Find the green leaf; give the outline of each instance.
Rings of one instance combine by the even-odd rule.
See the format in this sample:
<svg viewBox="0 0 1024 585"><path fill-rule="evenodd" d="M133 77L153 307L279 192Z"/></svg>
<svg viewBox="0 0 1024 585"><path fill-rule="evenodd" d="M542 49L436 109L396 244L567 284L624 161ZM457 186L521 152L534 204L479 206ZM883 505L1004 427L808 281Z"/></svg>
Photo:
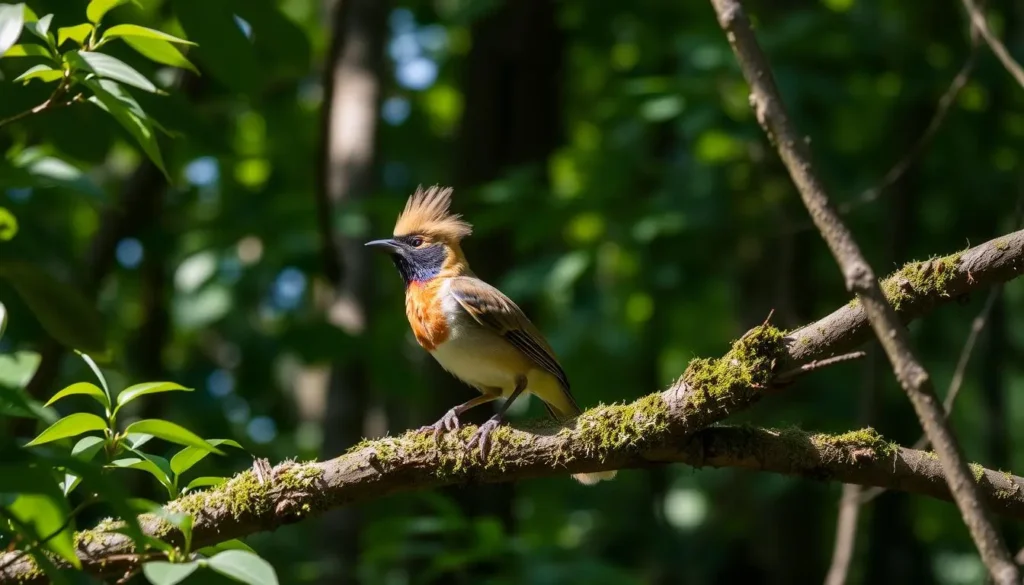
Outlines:
<svg viewBox="0 0 1024 585"><path fill-rule="evenodd" d="M108 384L102 372L94 360L88 355L76 349L75 353L79 355L96 376L100 383L109 401L111 396Z"/></svg>
<svg viewBox="0 0 1024 585"><path fill-rule="evenodd" d="M81 568L81 564L76 554L73 539L73 522L67 522L70 512L65 500L52 498L46 495L22 494L9 506L8 511L22 522L31 525L39 539L49 538L45 545L46 548L62 557L77 568Z"/></svg>
<svg viewBox="0 0 1024 585"><path fill-rule="evenodd" d="M62 27L58 29L57 47L61 45L66 41L70 39L79 45L83 45L85 41L94 30L93 24L87 23L83 23L69 27Z"/></svg>
<svg viewBox="0 0 1024 585"><path fill-rule="evenodd" d="M152 585L175 585L179 583L189 576L199 568L199 563L195 561L184 563L173 563L162 561L153 561L143 564L143 573Z"/></svg>
<svg viewBox="0 0 1024 585"><path fill-rule="evenodd" d="M41 363L41 355L35 352L25 351L19 351L12 354L0 354L0 385L15 388L24 388L32 378Z"/></svg>
<svg viewBox="0 0 1024 585"><path fill-rule="evenodd" d="M149 79L126 63L116 58L106 54L90 51L72 51L66 54L70 62L81 69L93 72L100 77L112 79L137 88L153 93L161 94L166 93L157 88Z"/></svg>
<svg viewBox="0 0 1024 585"><path fill-rule="evenodd" d="M15 45L20 35L24 25L24 8L23 4L16 4L14 5L4 4L0 6L0 55L7 56L6 52Z"/></svg>
<svg viewBox="0 0 1024 585"><path fill-rule="evenodd" d="M7 209L3 207L0 207L0 241L9 241L13 239L17 233L18 229L18 223L16 217ZM2 335L2 328L0 328L0 335Z"/></svg>
<svg viewBox="0 0 1024 585"><path fill-rule="evenodd" d="M52 43L52 35L49 34L49 28L54 14L47 14L33 22L26 22L24 28L28 30L33 34L48 44Z"/></svg>
<svg viewBox="0 0 1024 585"><path fill-rule="evenodd" d="M268 562L252 552L241 550L228 550L216 554L207 561L209 568L225 576L250 585L277 585L278 581L274 569Z"/></svg>
<svg viewBox="0 0 1024 585"><path fill-rule="evenodd" d="M131 449L138 449L145 444L154 438L152 435L141 433L132 433L126 435L126 439Z"/></svg>
<svg viewBox="0 0 1024 585"><path fill-rule="evenodd" d="M88 395L94 398L104 406L109 408L109 402L104 392L100 388L93 384L84 382L80 382L71 385L63 389L57 393L46 402L43 406L49 406L62 398L72 395Z"/></svg>
<svg viewBox="0 0 1024 585"><path fill-rule="evenodd" d="M87 80L83 82L96 94L88 100L111 115L116 120L134 137L150 160L167 176L167 174L154 131L154 127L151 121L133 100L127 102L123 96L131 97L115 83L104 80ZM118 93L111 93L115 86Z"/></svg>
<svg viewBox="0 0 1024 585"><path fill-rule="evenodd" d="M180 475L192 467L208 455L209 451L198 449L194 447L186 447L173 456L171 460L171 469L175 475ZM228 439L208 439L207 442L214 446L226 445L241 449L243 447L235 441Z"/></svg>
<svg viewBox="0 0 1024 585"><path fill-rule="evenodd" d="M71 452L72 456L84 461L90 461L103 446L105 442L104 438L93 436L86 436L79 440L73 447ZM81 483L81 476L71 473L65 472L65 476L63 484L63 490L65 497L69 494Z"/></svg>
<svg viewBox="0 0 1024 585"><path fill-rule="evenodd" d="M131 424L124 430L128 433L145 433L171 442L188 446L192 446L219 454L223 454L223 452L190 431L174 423L158 419L146 419Z"/></svg>
<svg viewBox="0 0 1024 585"><path fill-rule="evenodd" d="M227 481L227 477L205 476L198 477L189 482L187 486L184 489L185 492L204 487L210 487L219 485Z"/></svg>
<svg viewBox="0 0 1024 585"><path fill-rule="evenodd" d="M55 422L25 446L34 446L65 438L76 436L86 432L106 430L106 422L98 416L90 413L74 413Z"/></svg>
<svg viewBox="0 0 1024 585"><path fill-rule="evenodd" d="M67 347L99 353L105 352L106 344L101 317L95 308L76 288L56 280L35 263L0 260L0 276L9 281L44 328L53 338Z"/></svg>
<svg viewBox="0 0 1024 585"><path fill-rule="evenodd" d="M137 37L125 37L125 42L143 56L155 62L189 70L199 75L198 69L182 55L180 51L167 41L162 40Z"/></svg>
<svg viewBox="0 0 1024 585"><path fill-rule="evenodd" d="M50 57L51 55L47 48L37 44L19 44L11 47L3 54L3 57Z"/></svg>
<svg viewBox="0 0 1024 585"><path fill-rule="evenodd" d="M105 442L103 438L94 436L87 436L79 440L72 449L71 455L83 461L90 461L102 447Z"/></svg>
<svg viewBox="0 0 1024 585"><path fill-rule="evenodd" d="M205 556L212 556L220 552L228 550L240 550L255 553L253 549L240 540L236 539L232 539L210 546L201 548L197 552Z"/></svg>
<svg viewBox="0 0 1024 585"><path fill-rule="evenodd" d="M13 80L15 82L25 82L26 84L33 79L39 79L47 83L59 80L64 76L63 71L54 68L48 65L41 64L32 67Z"/></svg>
<svg viewBox="0 0 1024 585"><path fill-rule="evenodd" d="M163 470L161 465L155 461L156 456L151 456L145 457L131 457L114 460L108 467L133 469L145 471L153 476L165 487L170 487L172 483L170 477L164 468Z"/></svg>
<svg viewBox="0 0 1024 585"><path fill-rule="evenodd" d="M185 387L173 382L148 382L134 385L122 391L117 398L117 403L118 407L125 405L140 396L150 394L172 391L192 391L193 389Z"/></svg>
<svg viewBox="0 0 1024 585"><path fill-rule="evenodd" d="M86 12L88 20L94 24L100 23L104 15L110 10L118 6L127 2L127 0L92 0L87 7Z"/></svg>
<svg viewBox="0 0 1024 585"><path fill-rule="evenodd" d="M160 31L131 24L120 24L107 29L103 36L103 39L114 38L137 37L161 40L169 42L195 46L196 43L183 39L174 36Z"/></svg>

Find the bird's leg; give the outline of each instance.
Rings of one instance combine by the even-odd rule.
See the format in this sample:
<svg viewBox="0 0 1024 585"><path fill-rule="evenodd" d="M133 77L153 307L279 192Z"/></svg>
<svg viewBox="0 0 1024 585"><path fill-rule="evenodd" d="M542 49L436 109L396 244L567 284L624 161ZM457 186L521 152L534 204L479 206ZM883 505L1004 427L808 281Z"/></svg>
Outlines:
<svg viewBox="0 0 1024 585"><path fill-rule="evenodd" d="M518 376L516 379L516 385L512 393L499 410L499 412L482 424L470 439L467 446L470 450L479 443L480 449L480 456L482 461L486 461L490 445L490 433L502 422L504 414L519 395L525 390L527 383L526 376Z"/></svg>
<svg viewBox="0 0 1024 585"><path fill-rule="evenodd" d="M473 407L493 401L500 397L500 393L488 393L474 398L462 404L456 406L447 411L444 416L432 425L428 425L420 428L419 432L433 432L435 441L439 441L441 436L446 430L454 432L461 426L457 417Z"/></svg>

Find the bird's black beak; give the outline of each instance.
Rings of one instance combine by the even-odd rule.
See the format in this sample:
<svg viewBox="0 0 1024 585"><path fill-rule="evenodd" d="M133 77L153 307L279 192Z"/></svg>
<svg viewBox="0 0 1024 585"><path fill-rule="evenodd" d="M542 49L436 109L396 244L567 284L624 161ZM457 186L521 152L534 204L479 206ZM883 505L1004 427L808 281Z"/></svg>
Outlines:
<svg viewBox="0 0 1024 585"><path fill-rule="evenodd" d="M381 248L391 253L400 253L402 249L398 242L393 239L382 239L371 241L366 243L365 246Z"/></svg>

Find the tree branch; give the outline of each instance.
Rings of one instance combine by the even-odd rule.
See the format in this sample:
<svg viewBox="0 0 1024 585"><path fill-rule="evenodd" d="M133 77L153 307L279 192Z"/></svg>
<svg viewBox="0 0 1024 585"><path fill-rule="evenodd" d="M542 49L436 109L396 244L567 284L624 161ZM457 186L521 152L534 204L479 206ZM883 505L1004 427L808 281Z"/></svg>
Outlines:
<svg viewBox="0 0 1024 585"><path fill-rule="evenodd" d="M786 431L718 427L703 429L758 401L775 373L789 371L778 364L799 362L794 354L803 348L801 332L835 326L836 331L809 338L821 356L832 352L826 343L851 344L868 336L842 330L857 325L857 318L834 319L835 313L786 337L766 324L750 331L720 360L694 360L677 383L663 392L644 397L631 404L596 407L575 420L571 429L528 427L523 431L501 426L495 432L491 459L487 466L457 448L449 437L438 449L426 436L413 434L361 444L347 454L327 462L304 464L284 463L263 476L277 478L271 483L260 482L253 471L243 472L220 488L174 500L166 507L195 514L195 547L278 527L326 510L403 491L425 490L443 485L511 481L533 477L674 463L718 467L736 467L915 492L949 500L937 460L931 454L893 446L868 430L834 437ZM987 284L1015 278L1024 271L1024 231L999 238L963 252L947 284L962 294ZM108 522L76 536L80 556L93 573L133 562L131 542L119 534L100 534L114 525ZM986 501L1001 514L1024 519L1024 479L975 467ZM920 290L907 304L915 309L902 314L908 321L957 296L934 288ZM0 571L0 582L45 582L28 558ZM170 528L151 516L142 519L148 533L173 542L175 537ZM967 265L974 279L959 276ZM0 555L0 566L10 559L8 553ZM846 307L842 310L861 314L860 308ZM466 426L463 439L474 429Z"/></svg>
<svg viewBox="0 0 1024 585"><path fill-rule="evenodd" d="M504 426L486 465L446 437L441 449L435 449L432 438L416 431L362 444L343 456L321 463L282 463L268 472L245 471L213 490L186 496L167 505L169 510L194 514L193 544L195 548L304 520L336 507L377 499L386 495L462 483L488 483L599 470L649 467L678 462L698 467L729 467L769 472L822 481L837 481L897 489L947 500L951 499L938 462L931 453L902 448L886 441L870 429L835 435L746 427L712 427L691 435L669 415L675 395L669 390L626 406L600 406L582 415L572 428L519 430ZM77 548L86 570L102 576L121 575L138 564L130 538L114 531L119 523L107 521L95 529L76 534ZM1009 517L1024 519L1024 478L979 467L974 468L980 490L992 508ZM28 558L22 558L0 573L0 582L36 583L46 581ZM180 534L154 515L139 517L144 532L180 545ZM460 440L465 440L474 428L465 427ZM613 431L610 436L593 432L596 428Z"/></svg>
<svg viewBox="0 0 1024 585"><path fill-rule="evenodd" d="M736 0L711 0L722 28L725 32L751 90L751 103L758 121L776 147L814 222L841 269L848 289L856 294L876 334L892 365L945 469L949 486L984 562L995 582L1001 585L1020 585L1019 572L1004 542L995 528L960 447L940 405L930 377L913 353L908 334L853 237L827 196L824 186L814 173L807 143L790 121L766 57L760 47L741 4Z"/></svg>

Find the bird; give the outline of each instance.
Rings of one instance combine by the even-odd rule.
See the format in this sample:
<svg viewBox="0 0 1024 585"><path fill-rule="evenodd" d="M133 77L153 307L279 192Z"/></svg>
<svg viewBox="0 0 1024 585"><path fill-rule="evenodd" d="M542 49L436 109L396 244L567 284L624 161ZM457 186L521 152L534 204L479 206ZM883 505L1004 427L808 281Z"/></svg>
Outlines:
<svg viewBox="0 0 1024 585"><path fill-rule="evenodd" d="M491 432L502 423L507 410L522 393L527 392L539 398L556 421L570 420L582 412L571 393L568 379L553 350L539 330L509 297L474 274L461 247L461 241L472 233L472 225L450 211L453 188L436 185L425 189L420 185L408 199L394 226L392 238L374 240L364 244L388 252L405 285L405 311L415 339L449 374L479 391L479 395L450 409L435 423L419 430L434 433L435 440L460 428L459 416L472 408L506 397L498 412L480 426L465 445L471 450L478 444L482 460L487 460ZM616 471L574 474L573 478L586 486L614 478Z"/></svg>

